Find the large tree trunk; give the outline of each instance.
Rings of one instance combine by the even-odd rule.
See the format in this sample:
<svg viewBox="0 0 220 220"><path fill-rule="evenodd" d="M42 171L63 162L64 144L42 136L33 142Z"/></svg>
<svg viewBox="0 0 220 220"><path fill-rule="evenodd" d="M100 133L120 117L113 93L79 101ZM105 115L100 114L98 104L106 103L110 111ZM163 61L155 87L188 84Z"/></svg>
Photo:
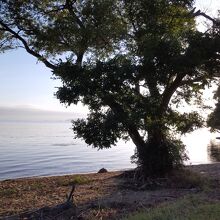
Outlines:
<svg viewBox="0 0 220 220"><path fill-rule="evenodd" d="M173 166L173 159L170 154L169 147L169 145L166 139L166 137L162 130L157 128L158 129L152 129L152 130L148 132L148 138L147 142L141 141L139 136L138 135L134 133L130 134L131 137L136 146L137 150L138 165L143 169L145 175L148 176L160 176L165 174L171 170L172 170Z"/></svg>
<svg viewBox="0 0 220 220"><path fill-rule="evenodd" d="M170 154L168 141L167 141L165 133L161 129L157 128L155 128L148 132L147 149L146 154L143 159L143 164L145 172L147 172L148 171L150 175L162 175L166 173L172 169L173 167L173 159Z"/></svg>
<svg viewBox="0 0 220 220"><path fill-rule="evenodd" d="M160 175L164 174L173 168L172 163L173 165L173 159L170 155L167 142L165 132L161 129L166 126L157 125L153 126L148 132L148 139L146 143L139 133L137 127L133 124L127 120L128 116L126 112L123 109L118 103L114 101L113 97L110 95L107 97L105 97L106 104L110 106L113 111L120 117L123 124L128 130L129 135L136 146L137 150L137 162L140 167L144 169L144 174L148 176ZM159 108L160 113L157 114L157 120L163 116Z"/></svg>

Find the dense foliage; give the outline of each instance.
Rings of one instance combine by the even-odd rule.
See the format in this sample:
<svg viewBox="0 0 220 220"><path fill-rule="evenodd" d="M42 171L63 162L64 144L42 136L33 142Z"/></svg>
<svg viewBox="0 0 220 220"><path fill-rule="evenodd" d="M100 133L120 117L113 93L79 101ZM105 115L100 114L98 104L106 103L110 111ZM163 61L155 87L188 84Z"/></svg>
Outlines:
<svg viewBox="0 0 220 220"><path fill-rule="evenodd" d="M215 107L214 111L209 115L207 123L210 128L211 126L211 130L216 131L216 130L219 131L220 129L220 84L219 86L215 93L214 97L216 100L217 101Z"/></svg>
<svg viewBox="0 0 220 220"><path fill-rule="evenodd" d="M135 156L137 162L144 170L145 174L162 174L181 164L185 157L184 146L178 137L199 127L203 126L203 120L197 111L184 110L181 106L186 105L197 105L202 108L202 90L216 80L219 69L220 48L219 23L205 14L193 8L193 0L82 0L47 0L43 1L29 0L1 0L0 17L0 34L2 51L13 48L24 47L26 51L36 57L52 70L55 77L61 79L63 86L59 88L56 95L61 102L69 105L81 102L89 108L90 114L84 119L73 121L73 130L77 137L84 139L87 144L99 148L107 148L116 144L119 139L127 140L131 138L137 148ZM204 33L197 30L194 19L198 16L203 16L212 21L213 25Z"/></svg>

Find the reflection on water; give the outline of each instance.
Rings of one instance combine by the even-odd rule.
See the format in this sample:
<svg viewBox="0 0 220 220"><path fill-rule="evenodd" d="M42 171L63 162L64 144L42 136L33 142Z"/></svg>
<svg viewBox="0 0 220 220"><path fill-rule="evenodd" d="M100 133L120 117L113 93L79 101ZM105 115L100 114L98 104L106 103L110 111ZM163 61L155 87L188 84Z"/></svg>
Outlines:
<svg viewBox="0 0 220 220"><path fill-rule="evenodd" d="M210 161L215 162L220 162L220 141L212 140L211 139L210 143L207 148L208 156L210 160Z"/></svg>
<svg viewBox="0 0 220 220"><path fill-rule="evenodd" d="M190 159L190 160L185 163L188 164L204 164L211 163L210 159L207 153L207 147L210 143L210 140L212 140L216 138L216 134L214 133L210 133L208 129L204 128L197 130L182 137L182 140L183 142L186 146L186 151Z"/></svg>
<svg viewBox="0 0 220 220"><path fill-rule="evenodd" d="M78 139L73 139L73 133L71 129L71 124L69 118L74 118L74 115L66 114L34 111L28 110L24 111L0 110L0 180L11 178L34 176L61 175L66 174L78 173L97 172L100 168L104 167L108 170L112 170L125 169L135 167L135 164L131 164L130 159L134 152L135 146L130 142L119 142L117 146L99 151L96 149L89 147L82 141ZM186 164L199 164L210 163L214 161L220 160L220 148L211 147L207 155L207 147L210 143L210 139L215 139L217 134L212 134L206 129L201 129L181 137L186 147L187 153L190 159Z"/></svg>
<svg viewBox="0 0 220 220"><path fill-rule="evenodd" d="M130 158L134 152L134 145L130 143L119 142L118 145L111 148L100 151L91 147L89 147L81 140L73 138L73 133L71 129L71 123L64 120L64 122L48 122L48 121L39 123L27 121L5 122L0 121L0 180L11 178L27 177L34 176L62 175L66 174L96 172L103 167L110 171L121 169L133 168L135 165L130 163Z"/></svg>

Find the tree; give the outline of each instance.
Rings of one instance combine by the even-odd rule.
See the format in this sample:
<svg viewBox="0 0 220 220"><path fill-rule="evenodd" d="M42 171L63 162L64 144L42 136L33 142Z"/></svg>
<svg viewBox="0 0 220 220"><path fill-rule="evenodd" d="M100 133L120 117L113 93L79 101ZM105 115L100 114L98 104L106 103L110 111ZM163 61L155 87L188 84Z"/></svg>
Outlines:
<svg viewBox="0 0 220 220"><path fill-rule="evenodd" d="M211 129L211 131L219 131L220 129L220 83L218 79L217 84L217 90L216 90L213 98L216 100L216 104L214 109L212 113L208 116L207 124ZM214 27L212 31L214 33L212 34L219 35L220 30L219 25L215 26ZM216 77L220 78L220 73L216 71L217 72Z"/></svg>
<svg viewBox="0 0 220 220"><path fill-rule="evenodd" d="M43 1L25 0L1 0L0 19L0 31L2 50L20 47L24 47L26 51L41 61L52 70L55 77L61 79L63 86L59 88L56 95L61 102L68 105L81 102L89 107L90 113L87 118L73 121L73 130L78 138L83 138L87 144L102 149L115 145L120 138L125 140L132 139L136 147L135 159L137 163L143 170L145 175L161 175L177 166L181 165L185 156L183 143L178 139L178 135L184 134L202 126L204 121L196 111L182 113L177 109L183 104L196 104L203 108L201 95L204 88L217 79L216 74L219 70L220 42L219 31L214 31L213 26L204 33L198 31L195 22L196 16L203 16L212 21L214 26L218 29L219 22L193 7L193 0L85 0L81 1L73 0L47 0Z"/></svg>
<svg viewBox="0 0 220 220"><path fill-rule="evenodd" d="M217 101L214 111L209 115L207 122L208 126L211 127L212 132L213 131L217 131L215 130L219 131L220 129L220 87L218 87L218 88L214 96L214 97Z"/></svg>

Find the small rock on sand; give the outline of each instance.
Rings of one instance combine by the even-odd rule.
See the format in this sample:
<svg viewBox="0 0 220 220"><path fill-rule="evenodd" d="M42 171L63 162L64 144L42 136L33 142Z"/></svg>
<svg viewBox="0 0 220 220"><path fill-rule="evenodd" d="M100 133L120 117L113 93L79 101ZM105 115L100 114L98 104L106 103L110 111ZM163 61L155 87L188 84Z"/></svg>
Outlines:
<svg viewBox="0 0 220 220"><path fill-rule="evenodd" d="M97 172L100 173L107 173L108 172L107 169L103 168L102 168Z"/></svg>

